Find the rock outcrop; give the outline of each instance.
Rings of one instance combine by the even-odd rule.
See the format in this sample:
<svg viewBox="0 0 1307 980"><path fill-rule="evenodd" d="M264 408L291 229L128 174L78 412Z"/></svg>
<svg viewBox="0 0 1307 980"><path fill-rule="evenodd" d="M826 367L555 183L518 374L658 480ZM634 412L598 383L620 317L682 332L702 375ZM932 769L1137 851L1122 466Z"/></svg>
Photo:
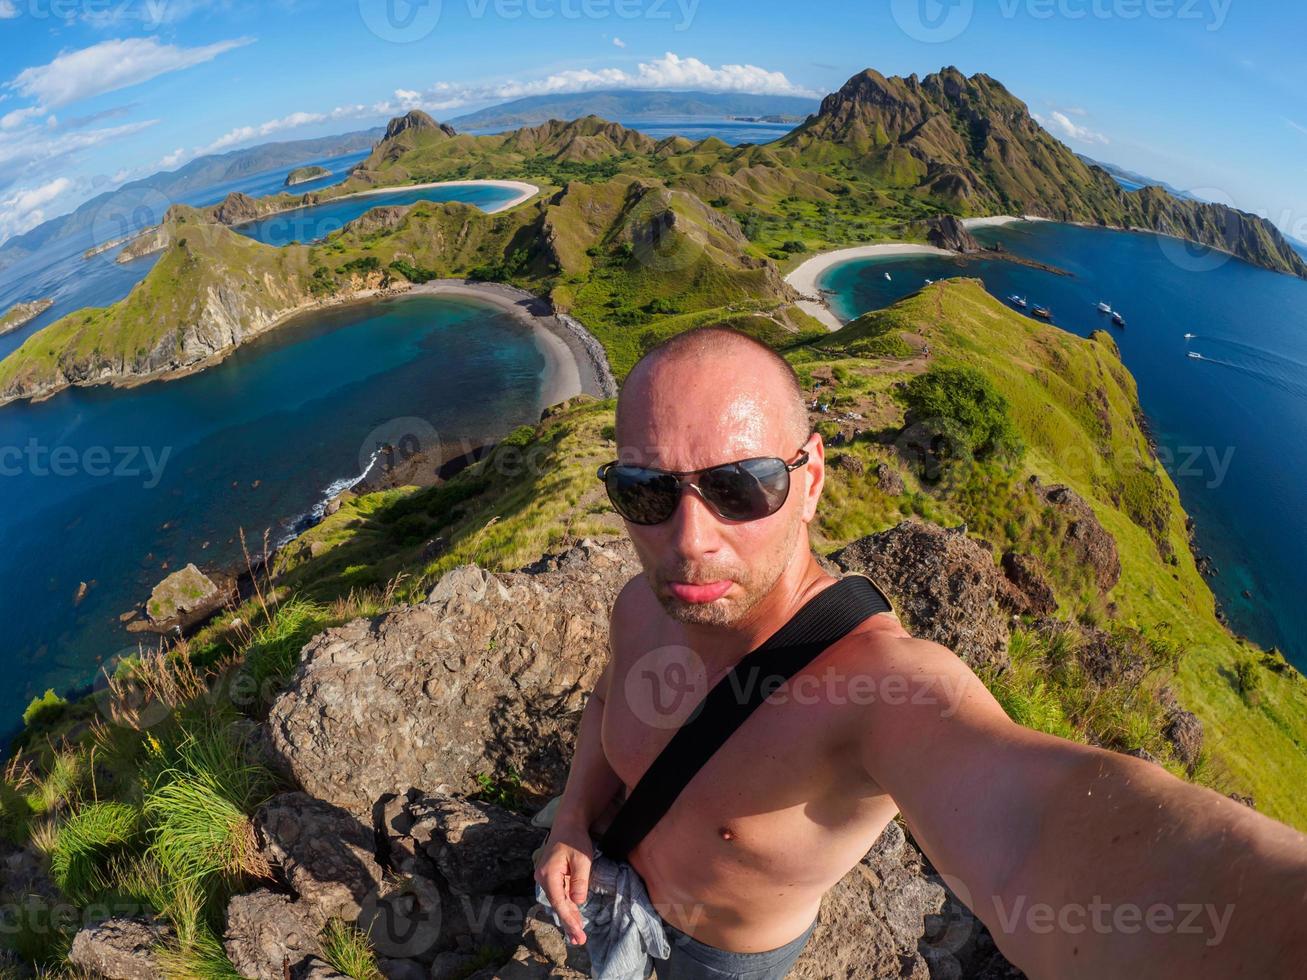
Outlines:
<svg viewBox="0 0 1307 980"><path fill-rule="evenodd" d="M82 929L75 935L69 954L69 961L76 967L91 975L109 980L162 980L164 975L158 964L155 949L168 938L172 931L162 923L136 918L111 918Z"/></svg>
<svg viewBox="0 0 1307 980"><path fill-rule="evenodd" d="M978 240L974 237L961 220L951 215L944 215L932 219L928 224L926 237L929 244L938 248L965 254L969 254L982 251L982 247Z"/></svg>
<svg viewBox="0 0 1307 980"><path fill-rule="evenodd" d="M158 627L209 613L223 602L223 590L192 563L164 578L153 590L146 604L146 613L150 621Z"/></svg>
<svg viewBox="0 0 1307 980"><path fill-rule="evenodd" d="M974 668L1007 664L1008 620L1012 612L1023 605L1013 586L1003 577L989 552L961 529L948 530L933 524L909 520L893 528L856 541L829 556L841 570L867 573L887 591L898 614L914 635L946 646Z"/></svg>
<svg viewBox="0 0 1307 980"><path fill-rule="evenodd" d="M565 779L576 721L606 656L608 615L618 590L640 569L629 542L579 544L545 571L494 574L469 564L446 573L423 604L325 631L305 648L299 669L270 711L267 728L272 753L301 787L316 797L366 817L381 795L414 786L472 792L481 773L500 778L516 771L527 790L543 799L559 791Z"/></svg>
<svg viewBox="0 0 1307 980"><path fill-rule="evenodd" d="M456 135L455 129L447 124L437 123L435 119L425 112L415 109L400 117L392 118L389 122L383 139L387 141L392 140L404 133L414 130L421 130L439 131L450 137Z"/></svg>
<svg viewBox="0 0 1307 980"><path fill-rule="evenodd" d="M1121 568L1115 539L1101 524L1088 503L1078 493L1064 485L1042 485L1036 476L1031 476L1029 482L1038 496L1045 504L1059 512L1066 523L1065 543L1078 561L1091 569L1099 589L1105 593L1115 586L1121 575Z"/></svg>
<svg viewBox="0 0 1307 980"><path fill-rule="evenodd" d="M54 302L52 298L43 298L32 301L17 303L8 309L0 318L0 335L7 334L20 328L50 308Z"/></svg>

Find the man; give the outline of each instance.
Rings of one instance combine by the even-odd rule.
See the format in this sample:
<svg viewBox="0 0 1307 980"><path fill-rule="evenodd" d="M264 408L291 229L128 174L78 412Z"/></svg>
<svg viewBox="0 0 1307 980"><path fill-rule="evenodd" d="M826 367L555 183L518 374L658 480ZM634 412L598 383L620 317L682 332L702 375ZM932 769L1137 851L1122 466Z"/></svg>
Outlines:
<svg viewBox="0 0 1307 980"><path fill-rule="evenodd" d="M1014 724L967 666L946 648L911 637L893 615L873 615L822 653L756 710L696 774L665 815L628 856L674 943L671 959L653 961L661 977L783 977L807 938L824 893L858 861L898 811L933 864L956 885L1009 959L1033 977L1288 976L1307 964L1307 842L1302 835L1209 790L1189 785L1150 763L1037 733ZM606 813L630 791L707 691L816 595L836 583L813 558L807 535L823 489L825 448L810 429L800 384L787 362L764 345L733 331L710 327L680 334L651 351L630 372L619 398L616 433L621 463L682 474L676 495L628 470L617 503L645 572L625 585L611 614L611 657L583 713L572 769L535 876L572 942L585 942L578 905L587 899L596 837ZM759 458L777 499L748 513L715 465ZM676 699L656 680L679 678L695 693ZM890 690L930 695L889 697Z"/></svg>

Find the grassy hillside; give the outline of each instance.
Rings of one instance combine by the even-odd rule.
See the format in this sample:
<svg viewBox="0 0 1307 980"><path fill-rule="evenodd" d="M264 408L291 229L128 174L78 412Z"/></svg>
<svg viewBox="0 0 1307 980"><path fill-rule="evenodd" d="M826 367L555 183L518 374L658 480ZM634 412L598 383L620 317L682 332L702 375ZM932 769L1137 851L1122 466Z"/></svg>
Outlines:
<svg viewBox="0 0 1307 980"><path fill-rule="evenodd" d="M1054 590L1058 619L1097 629L1115 658L1138 658L1144 669L1126 679L1090 680L1047 626L1027 618L1013 626L1010 669L982 673L1008 711L1028 725L1118 750L1149 753L1177 775L1255 798L1259 810L1306 829L1307 684L1235 639L1214 619L1212 598L1188 551L1177 489L1152 458L1140 427L1134 384L1106 333L1085 340L1007 310L973 280L944 280L832 334L772 336L812 394L827 405L811 417L828 442L826 489L812 543L823 554L912 516L966 528L996 556L1012 549L1037 558ZM508 571L580 538L622 533L593 471L614 453L614 403L581 396L505 437L487 456L442 485L347 496L339 510L278 553L256 596L165 653L121 663L115 682L142 711L162 703L173 713L144 732L101 723L90 700L69 705L52 696L31 707L29 726L0 790L0 833L45 852L60 892L74 904L147 904L177 926L178 937L165 952L170 976L227 975L218 938L225 899L267 873L245 860L251 814L277 786L275 776L241 750L239 733L258 722L294 668L302 645L327 627L424 597L442 572L466 562ZM1030 478L1067 484L1082 496L1117 543L1121 578L1107 593L1066 546L1064 523L1033 491ZM973 379L984 411L958 411L945 432L952 451L924 468L903 436L917 425L912 393L940 377ZM5 940L30 961L55 966L66 956L70 931L49 924L50 907L34 899ZM1167 684L1206 726L1205 752L1192 768L1181 763L1162 734L1164 715L1158 692ZM902 487L881 482L882 467L900 475ZM966 410L960 383L943 393ZM186 846L197 835L210 843L201 854Z"/></svg>

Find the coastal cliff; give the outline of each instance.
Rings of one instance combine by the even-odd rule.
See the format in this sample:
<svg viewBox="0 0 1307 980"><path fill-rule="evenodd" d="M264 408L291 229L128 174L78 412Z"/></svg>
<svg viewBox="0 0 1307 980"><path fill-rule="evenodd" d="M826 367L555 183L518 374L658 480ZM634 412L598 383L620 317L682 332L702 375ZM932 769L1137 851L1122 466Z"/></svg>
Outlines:
<svg viewBox="0 0 1307 980"><path fill-rule="evenodd" d="M1087 164L1041 126L1025 105L988 74L964 75L954 67L926 76L886 77L869 68L824 99L818 113L779 143L817 164L845 158L879 184L906 189L966 214L1029 214L1057 220L1142 229L1175 236L1232 253L1256 265L1307 278L1307 264L1270 221L1223 205L1178 198L1157 185L1127 191L1103 168Z"/></svg>

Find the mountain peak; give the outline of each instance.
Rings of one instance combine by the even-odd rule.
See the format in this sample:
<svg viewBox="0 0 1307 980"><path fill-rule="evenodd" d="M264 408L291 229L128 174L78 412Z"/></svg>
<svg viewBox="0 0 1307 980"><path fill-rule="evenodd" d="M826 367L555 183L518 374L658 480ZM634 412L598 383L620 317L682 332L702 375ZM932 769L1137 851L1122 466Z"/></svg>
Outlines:
<svg viewBox="0 0 1307 980"><path fill-rule="evenodd" d="M384 140L390 140L409 130L439 130L450 136L456 135L455 130L450 125L438 123L434 118L424 111L413 109L403 116L391 119L385 133Z"/></svg>

